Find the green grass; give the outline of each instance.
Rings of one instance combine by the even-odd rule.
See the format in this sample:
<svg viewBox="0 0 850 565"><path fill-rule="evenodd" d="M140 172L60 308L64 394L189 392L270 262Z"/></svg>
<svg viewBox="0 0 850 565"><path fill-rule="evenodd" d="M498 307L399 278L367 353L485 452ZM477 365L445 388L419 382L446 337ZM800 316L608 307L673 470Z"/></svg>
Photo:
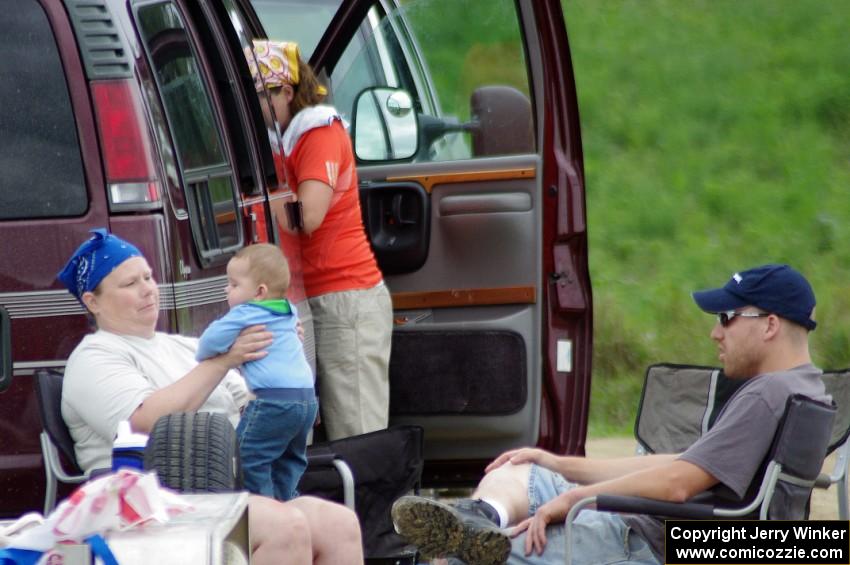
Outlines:
<svg viewBox="0 0 850 565"><path fill-rule="evenodd" d="M825 368L850 366L850 115L850 44L847 40L850 2L835 0L565 0L564 7L578 88L585 158L591 267L595 312L595 350L590 432L595 435L630 433L644 368L656 360L716 364L715 348L707 337L713 321L692 306L690 291L720 285L736 270L767 262L788 262L806 274L817 292L819 329L812 335L814 361Z"/></svg>
<svg viewBox="0 0 850 565"><path fill-rule="evenodd" d="M461 121L469 118L470 95L482 84L499 84L513 86L528 95L528 80L526 67L520 47L521 39L515 8L510 0L432 0L420 1L402 0L405 17L415 31L419 47L428 63L430 77L433 81L444 113L457 116Z"/></svg>

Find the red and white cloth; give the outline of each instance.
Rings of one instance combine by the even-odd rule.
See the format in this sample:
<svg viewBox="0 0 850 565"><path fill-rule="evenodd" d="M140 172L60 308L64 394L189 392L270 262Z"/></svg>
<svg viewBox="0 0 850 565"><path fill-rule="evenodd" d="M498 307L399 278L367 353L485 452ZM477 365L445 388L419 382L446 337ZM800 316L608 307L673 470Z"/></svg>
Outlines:
<svg viewBox="0 0 850 565"><path fill-rule="evenodd" d="M156 474L152 472L146 473L129 469L120 469L118 472L100 477L84 484L42 521L32 514L27 514L0 533L0 539L9 547L46 552L58 543L69 541L79 542L92 535L138 527L151 522L166 523L171 516L192 510L192 506L186 502L177 494L160 486Z"/></svg>

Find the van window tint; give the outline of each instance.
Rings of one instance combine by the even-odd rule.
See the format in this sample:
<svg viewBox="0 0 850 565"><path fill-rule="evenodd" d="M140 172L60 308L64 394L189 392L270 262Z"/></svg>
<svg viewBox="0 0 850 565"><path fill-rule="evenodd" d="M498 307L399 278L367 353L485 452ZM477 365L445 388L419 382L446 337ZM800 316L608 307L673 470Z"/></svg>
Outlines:
<svg viewBox="0 0 850 565"><path fill-rule="evenodd" d="M225 163L210 102L185 30L177 12L171 4L161 4L142 8L138 11L146 44L153 62L171 127L184 170Z"/></svg>
<svg viewBox="0 0 850 565"><path fill-rule="evenodd" d="M37 2L30 0L0 0L0 54L0 137L0 219L76 216L84 213L88 206L85 180L76 128L63 69L47 17Z"/></svg>
<svg viewBox="0 0 850 565"><path fill-rule="evenodd" d="M241 235L232 167L227 158L220 133L221 129L214 113L211 98L187 32L179 13L171 1L139 7L137 15L142 37L155 72L158 85L176 147L185 187L193 233L203 262L208 262L241 245Z"/></svg>

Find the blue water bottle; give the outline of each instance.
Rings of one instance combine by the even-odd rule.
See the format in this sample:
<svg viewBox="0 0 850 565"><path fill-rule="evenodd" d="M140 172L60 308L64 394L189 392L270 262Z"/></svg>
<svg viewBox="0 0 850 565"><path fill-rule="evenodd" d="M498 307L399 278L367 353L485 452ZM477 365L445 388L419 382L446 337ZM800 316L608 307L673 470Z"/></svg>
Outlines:
<svg viewBox="0 0 850 565"><path fill-rule="evenodd" d="M129 421L121 421L118 426L118 431L113 445L112 460L112 471L114 472L121 468L130 468L139 470L143 470L144 466L144 450L148 439L147 435L135 433L133 432Z"/></svg>

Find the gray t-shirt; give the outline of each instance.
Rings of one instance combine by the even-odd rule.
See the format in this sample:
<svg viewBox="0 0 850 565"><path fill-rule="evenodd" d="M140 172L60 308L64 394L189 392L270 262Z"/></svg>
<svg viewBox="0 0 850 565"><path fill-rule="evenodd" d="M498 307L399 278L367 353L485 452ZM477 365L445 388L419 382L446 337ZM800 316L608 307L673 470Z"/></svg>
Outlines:
<svg viewBox="0 0 850 565"><path fill-rule="evenodd" d="M831 399L826 393L821 377L822 371L811 364L806 364L787 371L762 374L746 381L726 403L713 427L677 458L698 466L719 480L719 484L712 490L729 489L739 498L743 498L767 456L779 422L785 410L787 399L794 394L801 394L826 403ZM624 522L649 542L659 561L663 563L663 521L656 517L644 515L623 515Z"/></svg>

